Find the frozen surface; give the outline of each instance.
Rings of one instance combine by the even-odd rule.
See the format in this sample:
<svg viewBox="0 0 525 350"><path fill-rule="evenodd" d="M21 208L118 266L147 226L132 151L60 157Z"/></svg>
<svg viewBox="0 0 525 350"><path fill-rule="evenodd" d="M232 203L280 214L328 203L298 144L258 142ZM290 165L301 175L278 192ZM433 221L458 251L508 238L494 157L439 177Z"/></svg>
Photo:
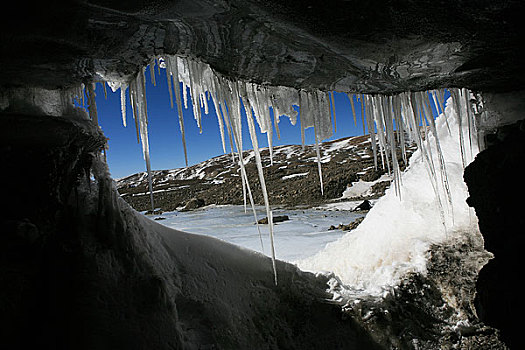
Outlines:
<svg viewBox="0 0 525 350"><path fill-rule="evenodd" d="M345 232L338 230L327 231L330 226L342 223L347 224L364 215L343 210L339 211L319 208L320 209L291 210L277 209L273 210L274 216L287 215L291 220L274 224L274 231L276 247L276 259L292 262L312 256L324 248L327 243L335 241L343 236ZM182 231L207 235L247 248L260 252L262 251L258 233L251 210L245 213L243 205L231 205L217 206L213 205L190 212L166 212L161 215L166 220L158 220L160 224ZM265 217L266 213L264 206L255 206L259 218ZM269 239L267 235L263 235L265 254L269 255ZM265 225L261 225L262 231L266 230Z"/></svg>

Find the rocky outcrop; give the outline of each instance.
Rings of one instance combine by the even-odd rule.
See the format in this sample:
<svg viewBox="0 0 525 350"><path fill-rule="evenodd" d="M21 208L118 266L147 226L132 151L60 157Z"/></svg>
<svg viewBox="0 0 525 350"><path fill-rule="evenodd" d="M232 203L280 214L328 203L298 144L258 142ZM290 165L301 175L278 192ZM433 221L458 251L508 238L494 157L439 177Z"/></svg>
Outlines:
<svg viewBox="0 0 525 350"><path fill-rule="evenodd" d="M353 211L367 211L371 209L372 207L371 202L367 200L365 200L353 209Z"/></svg>
<svg viewBox="0 0 525 350"><path fill-rule="evenodd" d="M341 283L334 277L330 282L331 288L347 316L355 319L367 329L376 341L386 349L507 349L499 339L497 330L487 326L478 320L474 306L475 288L478 273L481 268L492 256L483 249L483 242L479 233L474 234L466 232L446 245L434 245L429 249L427 270L425 274L414 273L408 276L395 287L384 290L382 297L361 295L359 290L353 291L341 289Z"/></svg>
<svg viewBox="0 0 525 350"><path fill-rule="evenodd" d="M200 208L206 205L205 201L201 198L191 198L184 206L180 211L189 211Z"/></svg>
<svg viewBox="0 0 525 350"><path fill-rule="evenodd" d="M335 230L337 229L345 231L350 231L356 228L364 219L364 217L359 217L361 218L358 218L352 222L348 224L339 224L337 227L332 224L328 230Z"/></svg>
<svg viewBox="0 0 525 350"><path fill-rule="evenodd" d="M276 223L287 221L289 220L289 217L287 215L283 215L279 216L279 215L273 217L273 221L274 225ZM258 224L268 224L268 218L266 217L257 221Z"/></svg>
<svg viewBox="0 0 525 350"><path fill-rule="evenodd" d="M486 136L487 149L477 155L476 160L466 168L464 177L469 190L468 204L474 208L479 221L479 226L484 238L485 248L494 254L494 258L481 270L477 286L476 311L481 320L487 324L501 330L501 337L511 349L525 348L525 342L521 333L521 328L515 320L519 318L524 307L517 267L522 265L522 250L525 245L525 237L524 233L525 221L520 202L525 196L524 187L520 185L522 174L515 169L521 169L525 161L525 121L499 128L495 133Z"/></svg>

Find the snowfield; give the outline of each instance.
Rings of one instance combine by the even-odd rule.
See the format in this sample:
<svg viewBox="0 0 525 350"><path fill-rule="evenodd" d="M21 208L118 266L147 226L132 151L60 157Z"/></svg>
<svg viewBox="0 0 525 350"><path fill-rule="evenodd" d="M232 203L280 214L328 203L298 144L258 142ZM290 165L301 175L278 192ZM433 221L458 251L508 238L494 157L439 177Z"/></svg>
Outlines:
<svg viewBox="0 0 525 350"><path fill-rule="evenodd" d="M274 216L281 215L287 215L289 220L276 224L274 228L276 251L276 258L285 261L292 262L309 257L321 250L329 243L341 238L345 233L340 230L328 230L331 225L348 224L365 214L345 211L335 211L334 207L320 208L315 209L273 210ZM268 255L270 245L267 225L258 225L262 235L263 249L251 210L245 212L243 206L225 205L212 205L207 207L188 212L166 212L162 214L163 220L157 221L161 224L184 232L207 235ZM266 214L263 206L256 206L258 218L263 218ZM350 202L351 208L348 203L338 204L342 207L346 207L350 210L357 206L360 202Z"/></svg>

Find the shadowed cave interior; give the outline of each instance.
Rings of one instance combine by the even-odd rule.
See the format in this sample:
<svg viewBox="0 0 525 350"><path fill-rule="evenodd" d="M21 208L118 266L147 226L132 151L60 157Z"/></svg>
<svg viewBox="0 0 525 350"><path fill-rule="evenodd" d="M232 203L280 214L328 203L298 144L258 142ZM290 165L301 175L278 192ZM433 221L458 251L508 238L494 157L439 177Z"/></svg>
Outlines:
<svg viewBox="0 0 525 350"><path fill-rule="evenodd" d="M517 201L524 196L519 170L524 159L523 88L523 1L381 1L377 2L331 1L118 1L107 2L95 1L20 2L2 13L0 94L2 182L5 186L1 212L0 265L0 344L6 348L44 347L58 349L243 349L247 348L316 349L323 347L346 349L522 348L523 342L516 319L524 301L519 294L519 250L523 245L523 216ZM136 214L118 195L99 152L107 142L101 130L79 110L69 105L50 105L59 91L103 80L128 81L155 56L176 55L202 60L228 79L296 88L383 95L443 88L466 88L482 95L484 111L476 117L476 126L485 148L465 170L464 178L469 190L468 204L475 209L484 243L468 238L450 245L433 247L428 274L409 276L389 298L364 300L361 309L345 313L327 291L328 277L304 272L292 265L277 260L279 284L274 286L270 259L204 238L190 240ZM444 321L457 311L466 314L470 324L452 329ZM484 261L482 247L495 256L478 272L472 261ZM369 310L389 310L371 318L365 317Z"/></svg>

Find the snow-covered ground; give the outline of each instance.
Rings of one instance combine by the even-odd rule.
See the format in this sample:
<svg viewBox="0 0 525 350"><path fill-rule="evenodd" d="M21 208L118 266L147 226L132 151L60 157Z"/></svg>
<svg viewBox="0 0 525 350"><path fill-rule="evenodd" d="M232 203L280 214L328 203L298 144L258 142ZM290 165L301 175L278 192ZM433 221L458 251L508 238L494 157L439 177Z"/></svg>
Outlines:
<svg viewBox="0 0 525 350"><path fill-rule="evenodd" d="M360 202L351 202L347 203L338 203L326 208L307 209L301 210L278 209L273 211L274 217L281 215L287 215L290 220L278 223L274 227L276 251L276 259L292 262L312 256L321 250L329 243L342 237L345 232L338 230L327 230L332 225L347 224L364 215L365 214L349 212ZM212 236L231 243L270 255L270 242L269 242L267 225L259 225L263 241L264 253L262 249L258 232L251 209L245 213L243 206L228 205L218 206L214 205L188 212L166 212L160 215L166 219L157 221L164 225L181 231ZM267 215L264 206L256 206L259 220ZM340 207L339 211L333 210Z"/></svg>

